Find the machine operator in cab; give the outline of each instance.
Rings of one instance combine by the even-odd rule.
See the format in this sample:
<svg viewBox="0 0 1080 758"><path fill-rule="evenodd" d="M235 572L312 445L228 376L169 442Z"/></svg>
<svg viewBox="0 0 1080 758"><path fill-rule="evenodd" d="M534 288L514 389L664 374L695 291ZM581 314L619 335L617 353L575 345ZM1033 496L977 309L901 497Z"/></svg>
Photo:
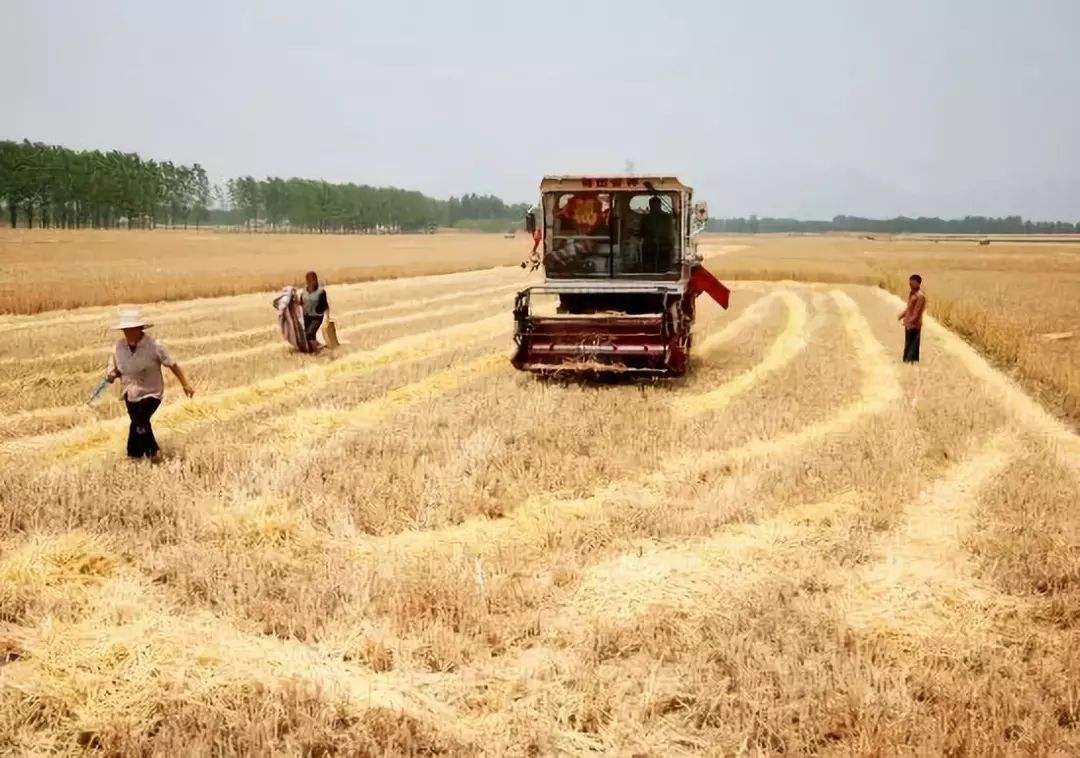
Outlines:
<svg viewBox="0 0 1080 758"><path fill-rule="evenodd" d="M649 199L649 209L642 219L640 224L642 271L646 273L654 273L667 272L671 266L671 255L673 244L673 215L664 211L661 197L654 196Z"/></svg>

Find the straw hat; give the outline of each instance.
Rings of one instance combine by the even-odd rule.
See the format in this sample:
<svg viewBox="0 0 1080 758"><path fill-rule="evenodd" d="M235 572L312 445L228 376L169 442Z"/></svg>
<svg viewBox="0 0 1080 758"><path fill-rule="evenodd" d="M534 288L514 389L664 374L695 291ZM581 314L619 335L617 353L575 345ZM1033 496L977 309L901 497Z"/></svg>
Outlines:
<svg viewBox="0 0 1080 758"><path fill-rule="evenodd" d="M120 330L130 328L145 327L149 327L153 325L144 318L138 309L128 309L119 311L119 320L112 328Z"/></svg>

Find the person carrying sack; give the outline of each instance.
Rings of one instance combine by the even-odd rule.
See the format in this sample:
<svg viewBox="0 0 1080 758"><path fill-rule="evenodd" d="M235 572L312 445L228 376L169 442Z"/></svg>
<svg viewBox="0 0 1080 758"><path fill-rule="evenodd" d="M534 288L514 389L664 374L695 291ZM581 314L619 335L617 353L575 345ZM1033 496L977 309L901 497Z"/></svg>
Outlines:
<svg viewBox="0 0 1080 758"><path fill-rule="evenodd" d="M167 366L178 379L186 395L193 398L194 391L183 371L163 345L145 333L145 329L152 325L136 310L121 311L119 322L113 328L123 331L124 337L116 343L108 362L106 378L110 383L120 378L122 387L122 394L131 423L127 443L127 455L131 458L156 458L160 450L152 430L151 418L161 404L164 394L164 383L161 367Z"/></svg>

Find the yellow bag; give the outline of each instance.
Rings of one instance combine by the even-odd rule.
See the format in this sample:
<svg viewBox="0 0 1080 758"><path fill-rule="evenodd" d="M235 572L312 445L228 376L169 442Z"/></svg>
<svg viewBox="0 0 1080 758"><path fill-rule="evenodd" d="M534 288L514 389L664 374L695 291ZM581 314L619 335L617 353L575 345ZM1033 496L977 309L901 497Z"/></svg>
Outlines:
<svg viewBox="0 0 1080 758"><path fill-rule="evenodd" d="M337 337L335 321L327 320L323 328L323 336L327 347L332 348L336 348L340 344Z"/></svg>

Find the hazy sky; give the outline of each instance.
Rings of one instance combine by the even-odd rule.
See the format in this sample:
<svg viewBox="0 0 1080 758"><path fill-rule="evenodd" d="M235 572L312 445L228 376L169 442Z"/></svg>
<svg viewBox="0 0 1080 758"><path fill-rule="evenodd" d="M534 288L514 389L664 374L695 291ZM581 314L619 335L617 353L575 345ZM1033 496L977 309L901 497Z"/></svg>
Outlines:
<svg viewBox="0 0 1080 758"><path fill-rule="evenodd" d="M622 172L629 158L640 172L674 173L693 184L714 215L757 214L825 218L841 212L860 215L1014 213L1037 218L1080 218L1080 2L1039 0L788 2L465 2L207 2L2 0L5 29L1 51L0 137L136 151L147 157L202 163L215 178L244 174L318 177L415 188L440 197L476 190L516 201L530 200L543 173Z"/></svg>

